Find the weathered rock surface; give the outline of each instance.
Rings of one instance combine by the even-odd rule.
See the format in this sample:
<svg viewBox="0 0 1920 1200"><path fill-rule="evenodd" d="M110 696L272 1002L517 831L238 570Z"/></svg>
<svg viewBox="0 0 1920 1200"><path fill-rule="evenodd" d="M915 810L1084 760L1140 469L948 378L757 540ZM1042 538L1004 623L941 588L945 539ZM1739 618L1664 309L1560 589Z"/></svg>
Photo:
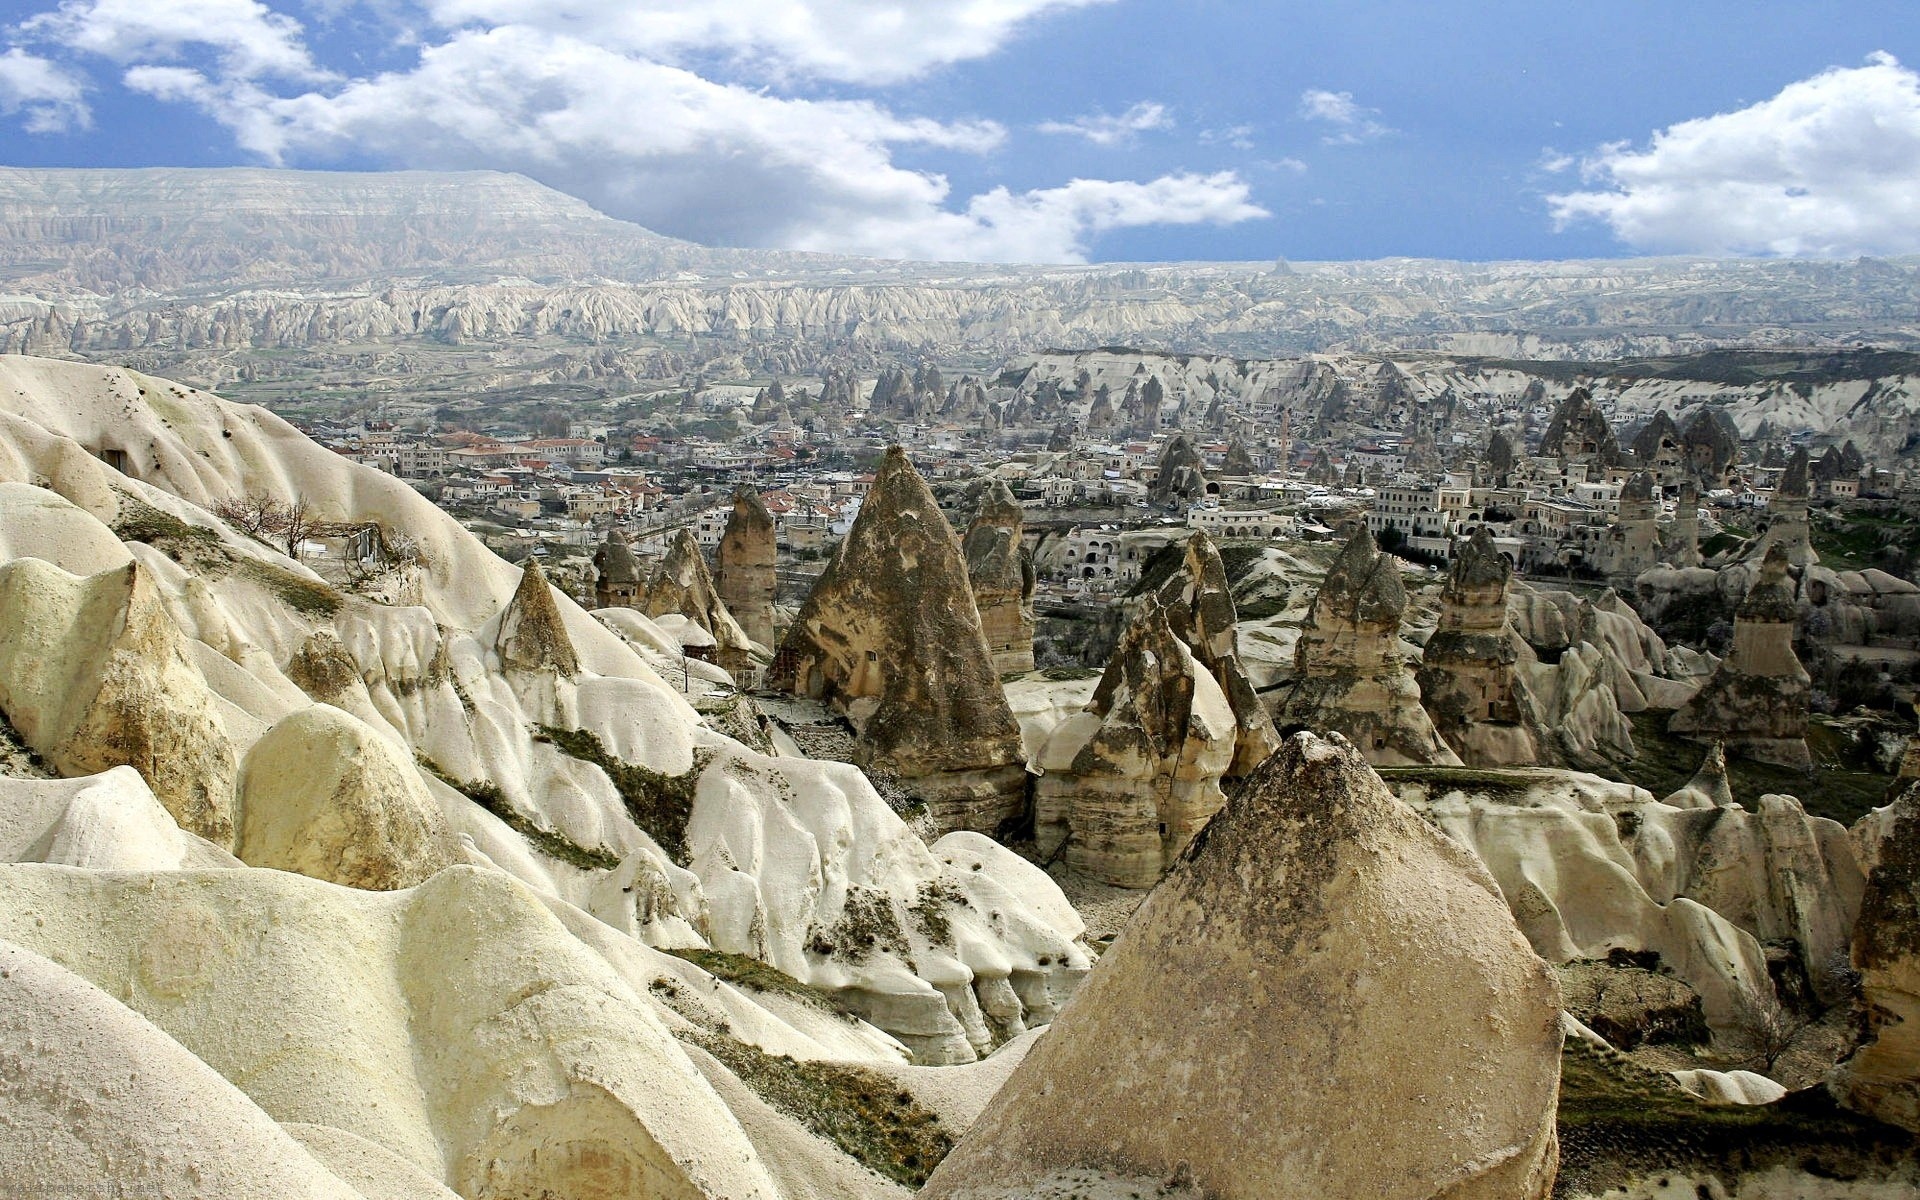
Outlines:
<svg viewBox="0 0 1920 1200"><path fill-rule="evenodd" d="M1490 877L1471 856L1394 799L1345 739L1298 734L1254 775L1155 890L1048 1034L1034 1048L921 1193L934 1200L1003 1196L1073 1169L1187 1182L1195 1191L1227 1200L1279 1200L1324 1196L1540 1198L1549 1194L1555 1170L1554 1108L1561 1046L1560 995L1552 975L1522 940Z"/></svg>
<svg viewBox="0 0 1920 1200"><path fill-rule="evenodd" d="M712 638L715 661L737 679L743 679L755 666L751 640L722 601L691 529L680 529L647 588L642 610L650 617L683 616Z"/></svg>
<svg viewBox="0 0 1920 1200"><path fill-rule="evenodd" d="M1019 732L998 681L956 540L926 485L899 447L889 449L851 529L796 616L768 678L772 688L826 700L846 713L858 732L857 749L866 765L893 772L927 799L940 828L992 831L1018 811L1026 781Z"/></svg>
<svg viewBox="0 0 1920 1200"><path fill-rule="evenodd" d="M1483 527L1457 548L1443 594L1439 626L1426 643L1416 676L1422 702L1439 733L1468 766L1542 765L1546 740L1531 720L1534 706L1517 673L1518 641L1508 617L1508 594L1512 568Z"/></svg>
<svg viewBox="0 0 1920 1200"><path fill-rule="evenodd" d="M362 1194L337 1178L243 1093L153 1024L87 980L43 955L0 940L0 1139L0 1169L6 1172L7 1188L20 1194L215 1195L252 1200L362 1200Z"/></svg>
<svg viewBox="0 0 1920 1200"><path fill-rule="evenodd" d="M224 846L231 843L235 753L205 680L145 568L133 563L80 579L35 558L0 565L0 709L32 748L63 774L84 776L125 764L139 771L183 828Z"/></svg>
<svg viewBox="0 0 1920 1200"><path fill-rule="evenodd" d="M580 672L579 659L538 560L530 557L526 561L518 588L500 616L494 646L503 667L508 670L530 673L548 673L563 678L571 678Z"/></svg>
<svg viewBox="0 0 1920 1200"><path fill-rule="evenodd" d="M593 557L595 572L595 608L639 607L646 582L643 570L628 543L618 530L609 530L606 538Z"/></svg>
<svg viewBox="0 0 1920 1200"><path fill-rule="evenodd" d="M1794 943L1797 965L1820 999L1830 1003L1844 996L1848 983L1838 970L1860 904L1863 871L1844 826L1809 815L1793 797L1764 796L1753 812L1734 806L1674 808L1631 786L1565 771L1511 771L1490 782L1394 778L1396 792L1486 863L1534 949L1553 964L1605 958L1611 950L1656 952L1663 967L1700 995L1708 1025L1732 1054L1749 1054L1762 1027L1779 1009L1764 944Z"/></svg>
<svg viewBox="0 0 1920 1200"><path fill-rule="evenodd" d="M1111 885L1150 888L1225 801L1219 782L1233 764L1237 728L1232 707L1213 676L1169 626L1167 609L1151 597L1133 616L1087 709L1061 724L1042 750L1035 790L1035 837L1040 854L1048 858L1062 851L1069 866Z"/></svg>
<svg viewBox="0 0 1920 1200"><path fill-rule="evenodd" d="M1439 734L1421 704L1419 686L1399 651L1398 634L1408 600L1396 558L1379 552L1365 527L1356 531L1326 575L1312 603L1296 649L1296 678L1274 704L1274 723L1284 731L1298 728L1340 732L1376 765L1460 764L1460 759Z"/></svg>
<svg viewBox="0 0 1920 1200"><path fill-rule="evenodd" d="M411 763L389 742L362 721L329 705L317 704L284 717L248 751L240 772L236 854L249 865L292 871L352 888L391 890L413 886L461 858L445 820Z"/></svg>
<svg viewBox="0 0 1920 1200"><path fill-rule="evenodd" d="M715 555L714 581L720 598L748 638L770 652L776 647L774 606L777 590L777 547L774 521L756 489L744 487L735 491L732 510Z"/></svg>
<svg viewBox="0 0 1920 1200"><path fill-rule="evenodd" d="M1002 674L1033 671L1035 664L1033 649L1034 620L1033 597L1036 582L1032 556L1022 540L1023 510L1003 481L995 480L987 487L978 513L962 538L962 554L995 669Z"/></svg>
<svg viewBox="0 0 1920 1200"><path fill-rule="evenodd" d="M1794 652L1793 638L1798 616L1792 583L1787 574L1788 552L1779 545L1769 549L1759 575L1735 614L1733 646L1704 688L1668 721L1671 731L1720 740L1731 754L1787 766L1807 767L1811 760L1805 738L1811 679Z"/></svg>
<svg viewBox="0 0 1920 1200"><path fill-rule="evenodd" d="M1862 1045L1833 1074L1829 1087L1847 1107L1920 1134L1920 793L1910 785L1892 804L1865 817L1854 830L1869 872L1851 947L1851 963L1859 975L1859 1008L1863 1022Z"/></svg>
<svg viewBox="0 0 1920 1200"><path fill-rule="evenodd" d="M1169 503L1197 500L1207 493L1207 484L1204 461L1185 434L1176 434L1164 448L1149 495L1157 503Z"/></svg>
<svg viewBox="0 0 1920 1200"><path fill-rule="evenodd" d="M1233 712L1236 726L1233 759L1226 772L1230 778L1248 775L1278 747L1279 737L1269 713L1255 691L1238 657L1237 610L1218 549L1203 531L1189 536L1181 565L1157 590L1156 600L1165 610L1169 627L1213 677Z"/></svg>

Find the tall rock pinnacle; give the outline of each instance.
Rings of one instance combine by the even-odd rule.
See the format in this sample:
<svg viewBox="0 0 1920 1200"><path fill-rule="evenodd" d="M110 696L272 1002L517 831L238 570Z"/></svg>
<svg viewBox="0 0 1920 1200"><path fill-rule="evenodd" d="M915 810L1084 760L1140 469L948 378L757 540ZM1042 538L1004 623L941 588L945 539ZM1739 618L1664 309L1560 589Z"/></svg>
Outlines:
<svg viewBox="0 0 1920 1200"><path fill-rule="evenodd" d="M767 681L772 688L825 700L845 713L857 730L856 749L864 765L893 772L927 801L939 827L992 832L1023 807L1025 770L1019 732L999 683L957 542L924 481L898 446L888 450L856 519L787 632Z"/></svg>

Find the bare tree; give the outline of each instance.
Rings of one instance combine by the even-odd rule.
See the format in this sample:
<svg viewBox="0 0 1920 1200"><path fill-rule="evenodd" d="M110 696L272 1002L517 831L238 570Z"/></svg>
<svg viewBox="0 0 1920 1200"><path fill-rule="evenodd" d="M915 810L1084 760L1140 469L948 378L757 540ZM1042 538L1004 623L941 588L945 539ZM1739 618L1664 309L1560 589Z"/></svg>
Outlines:
<svg viewBox="0 0 1920 1200"><path fill-rule="evenodd" d="M316 532L318 523L313 517L309 503L302 497L284 508L284 524L280 531L285 543L285 551L288 556L298 562L303 543Z"/></svg>
<svg viewBox="0 0 1920 1200"><path fill-rule="evenodd" d="M215 513L233 527L248 535L264 541L268 535L276 532L284 525L286 507L274 497L261 493L247 493L222 500L214 508Z"/></svg>

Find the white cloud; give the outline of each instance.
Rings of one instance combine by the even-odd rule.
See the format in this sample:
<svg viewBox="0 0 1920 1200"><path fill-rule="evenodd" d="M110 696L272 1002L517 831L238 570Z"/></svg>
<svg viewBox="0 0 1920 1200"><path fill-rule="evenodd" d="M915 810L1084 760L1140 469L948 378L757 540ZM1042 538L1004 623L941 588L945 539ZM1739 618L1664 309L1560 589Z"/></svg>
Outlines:
<svg viewBox="0 0 1920 1200"><path fill-rule="evenodd" d="M1111 146L1131 144L1141 132L1171 129L1175 123L1171 113L1165 105L1156 102L1144 101L1135 104L1119 115L1098 113L1080 116L1068 121L1047 121L1036 126L1039 133L1078 136L1096 145Z"/></svg>
<svg viewBox="0 0 1920 1200"><path fill-rule="evenodd" d="M62 132L91 125L91 114L84 97L84 85L81 79L50 60L32 55L15 46L0 55L0 115L20 115L27 132L40 134Z"/></svg>
<svg viewBox="0 0 1920 1200"><path fill-rule="evenodd" d="M1308 89L1301 94L1298 114L1304 119L1329 125L1332 129L1321 138L1328 145L1351 145L1373 140L1396 131L1378 120L1378 111L1358 105L1351 92L1335 92L1323 89Z"/></svg>
<svg viewBox="0 0 1920 1200"><path fill-rule="evenodd" d="M101 56L120 64L175 60L192 49L209 49L218 56L222 73L245 79L270 74L295 79L323 79L304 44L299 22L254 0L65 0L57 9L28 18L17 27L24 36L60 45L70 51Z"/></svg>
<svg viewBox="0 0 1920 1200"><path fill-rule="evenodd" d="M1830 256L1920 253L1920 76L1882 52L1859 68L1833 69L1787 86L1775 96L1744 109L1682 122L1655 134L1645 150L1622 143L1601 147L1582 162L1582 178L1594 187L1549 197L1553 220L1562 228L1587 219L1602 222L1629 247L1656 252Z"/></svg>
<svg viewBox="0 0 1920 1200"><path fill-rule="evenodd" d="M1234 149L1249 151L1255 148L1253 136L1257 128L1251 124L1240 124L1218 129L1207 129L1199 132L1197 139L1203 145L1224 144Z"/></svg>
<svg viewBox="0 0 1920 1200"><path fill-rule="evenodd" d="M1202 175L1182 172L1145 182L1076 179L1059 187L1015 193L1003 187L972 197L964 212L913 213L902 217L877 217L847 230L821 233L800 242L798 248L849 251L883 256L981 261L1051 262L1084 260L1091 237L1115 229L1167 224L1230 224L1271 215L1252 201L1250 188L1234 171Z"/></svg>
<svg viewBox="0 0 1920 1200"><path fill-rule="evenodd" d="M199 30L160 19L186 0L161 0L147 25L116 24L130 0L69 0L61 10L26 23L39 33L122 64L125 86L161 101L196 106L229 128L238 146L268 162L296 165L372 159L415 168L517 170L663 232L715 244L772 246L945 258L1063 261L1084 258L1092 238L1109 229L1156 223L1227 223L1265 215L1237 176L1176 174L1145 182L1087 180L1016 194L1001 188L958 202L945 176L896 163L901 147L980 155L1002 144L1007 131L992 121L945 121L897 113L872 100L779 94L773 76L743 79L626 48L637 37L628 17L675 18L703 28L756 7L743 0L722 0L710 9L656 0L621 8L584 0L435 0L432 20L470 22L452 31L405 22L411 0L371 0L394 29L426 30L407 68L349 78L317 73L295 25L247 0L207 0L234 18L232 27ZM821 0L787 7L862 25L890 11L902 26L972 30L939 54L980 53L1021 15L1059 6L1042 0L942 0L913 8ZM1146 129L1167 118L1160 106L1142 105L1116 119ZM755 44L743 41L729 70L749 61ZM288 87L286 78L304 68L312 81ZM583 26L582 12L605 18L605 28ZM488 26L486 14L527 19ZM924 62L938 48L912 50Z"/></svg>
<svg viewBox="0 0 1920 1200"><path fill-rule="evenodd" d="M757 73L787 72L840 81L879 84L906 80L939 66L986 56L998 50L1023 24L1048 13L1113 2L1109 0L423 0L432 18L444 28L518 26L560 36L584 37L611 50L686 64L686 56L716 52Z"/></svg>

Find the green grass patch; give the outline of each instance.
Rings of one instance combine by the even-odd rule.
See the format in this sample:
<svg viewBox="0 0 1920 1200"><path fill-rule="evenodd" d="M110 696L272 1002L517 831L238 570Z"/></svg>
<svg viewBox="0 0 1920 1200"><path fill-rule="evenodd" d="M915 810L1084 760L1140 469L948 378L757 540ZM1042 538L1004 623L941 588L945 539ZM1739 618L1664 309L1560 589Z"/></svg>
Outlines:
<svg viewBox="0 0 1920 1200"><path fill-rule="evenodd" d="M536 849L552 858L585 870L611 870L620 866L620 856L603 847L590 848L579 845L558 832L540 827L524 814L515 809L498 786L489 781L463 781L455 778L424 755L415 755L420 767L489 812L527 840Z"/></svg>
<svg viewBox="0 0 1920 1200"><path fill-rule="evenodd" d="M307 616L332 617L346 601L343 594L329 585L268 562L243 558L239 563L239 570L242 575L261 585L290 607Z"/></svg>
<svg viewBox="0 0 1920 1200"><path fill-rule="evenodd" d="M917 1190L954 1145L936 1114L923 1107L907 1090L878 1071L856 1065L798 1060L766 1052L724 1034L702 1032L683 1035L718 1060L768 1104L796 1120L864 1166L893 1181Z"/></svg>
<svg viewBox="0 0 1920 1200"><path fill-rule="evenodd" d="M783 996L838 1016L850 1015L827 992L801 981L760 960L748 956L708 949L670 949L665 952L690 962L714 976L731 984L760 993Z"/></svg>
<svg viewBox="0 0 1920 1200"><path fill-rule="evenodd" d="M690 770L673 776L621 760L608 752L596 734L583 730L568 730L541 724L534 731L534 740L550 743L567 756L598 766L612 782L631 818L677 865L687 865L686 827L690 819L699 778L712 756L712 751L695 750Z"/></svg>
<svg viewBox="0 0 1920 1200"><path fill-rule="evenodd" d="M1796 796L1809 813L1850 825L1869 810L1883 803L1892 778L1878 773L1840 769L1817 762L1813 774L1775 765L1755 762L1728 755L1728 773L1735 800L1752 809L1761 795L1772 793ZM1649 710L1629 715L1632 725L1636 754L1617 768L1626 781L1647 789L1656 798L1663 798L1686 784L1698 770L1706 752L1706 745L1666 731L1670 710Z"/></svg>

